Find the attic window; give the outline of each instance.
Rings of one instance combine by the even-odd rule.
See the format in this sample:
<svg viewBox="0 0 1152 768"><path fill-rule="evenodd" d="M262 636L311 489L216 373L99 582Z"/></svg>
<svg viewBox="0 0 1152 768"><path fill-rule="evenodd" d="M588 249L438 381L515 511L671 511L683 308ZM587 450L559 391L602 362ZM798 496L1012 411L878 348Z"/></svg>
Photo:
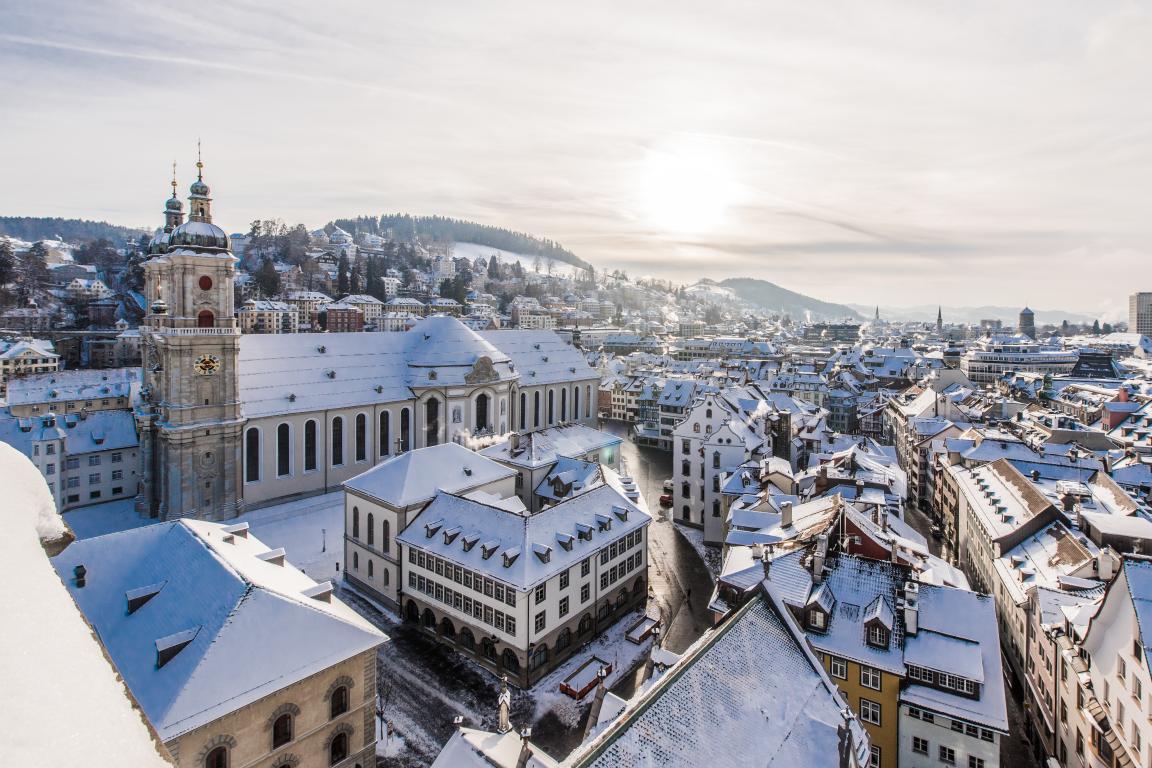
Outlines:
<svg viewBox="0 0 1152 768"><path fill-rule="evenodd" d="M542 563L548 563L550 560L552 548L543 545L535 544L533 547L533 551Z"/></svg>
<svg viewBox="0 0 1152 768"><path fill-rule="evenodd" d="M249 524L246 522L226 526L222 529L225 534L232 534L243 538L247 538L249 530Z"/></svg>
<svg viewBox="0 0 1152 768"><path fill-rule="evenodd" d="M464 466L463 471L466 476L471 477L472 475L472 469L469 467L465 467Z"/></svg>
<svg viewBox="0 0 1152 768"><path fill-rule="evenodd" d="M474 535L467 535L463 537L462 542L464 551L467 552L471 550L475 545L478 541L478 537Z"/></svg>
<svg viewBox="0 0 1152 768"><path fill-rule="evenodd" d="M281 548L272 549L255 555L259 559L277 566L283 566L285 561L286 554L285 549Z"/></svg>
<svg viewBox="0 0 1152 768"><path fill-rule="evenodd" d="M329 370L326 372L326 376L330 379L334 379L336 376L336 371L334 370Z"/></svg>
<svg viewBox="0 0 1152 768"><path fill-rule="evenodd" d="M436 520L425 525L425 530L426 538L431 538L439 531L443 524L443 520Z"/></svg>
<svg viewBox="0 0 1152 768"><path fill-rule="evenodd" d="M127 612L130 616L155 596L162 589L166 582L160 582L151 585L127 591L125 594L127 603Z"/></svg>
<svg viewBox="0 0 1152 768"><path fill-rule="evenodd" d="M498 541L490 541L481 545L482 557L485 560L489 559L495 552L498 549L499 543Z"/></svg>
<svg viewBox="0 0 1152 768"><path fill-rule="evenodd" d="M321 345L317 347L317 351L321 354L324 354L326 351L326 347L327 346Z"/></svg>
<svg viewBox="0 0 1152 768"><path fill-rule="evenodd" d="M178 654L184 648L194 640L200 629L199 625L197 627L172 634L156 640L155 644L157 655L156 667L161 669Z"/></svg>
<svg viewBox="0 0 1152 768"><path fill-rule="evenodd" d="M460 527L454 527L443 532L443 539L445 544L450 544L456 539L461 532Z"/></svg>
<svg viewBox="0 0 1152 768"><path fill-rule="evenodd" d="M597 514L596 517L598 530L603 532L611 529L612 522L611 519L601 514Z"/></svg>
<svg viewBox="0 0 1152 768"><path fill-rule="evenodd" d="M626 508L619 506L613 506L612 511L621 522L627 521L628 517L628 511Z"/></svg>
<svg viewBox="0 0 1152 768"><path fill-rule="evenodd" d="M571 536L572 535L557 533L556 539L560 546L566 551L571 551L574 545L575 537Z"/></svg>
<svg viewBox="0 0 1152 768"><path fill-rule="evenodd" d="M503 567L508 568L518 559L520 552L519 548L513 548L506 550L502 553L503 563Z"/></svg>
<svg viewBox="0 0 1152 768"><path fill-rule="evenodd" d="M428 375L428 379L431 380L436 380L437 378L437 373L435 370L431 370Z"/></svg>
<svg viewBox="0 0 1152 768"><path fill-rule="evenodd" d="M326 581L317 584L302 591L301 594L307 597L330 604L333 591L333 585L331 581Z"/></svg>
<svg viewBox="0 0 1152 768"><path fill-rule="evenodd" d="M549 360L548 356L543 356L542 360L545 363L549 362Z"/></svg>
<svg viewBox="0 0 1152 768"><path fill-rule="evenodd" d="M580 540L591 541L592 537L593 529L589 526L582 524L577 524L577 535Z"/></svg>
<svg viewBox="0 0 1152 768"><path fill-rule="evenodd" d="M870 646L887 649L889 644L889 631L878 621L873 621L867 627L867 642Z"/></svg>

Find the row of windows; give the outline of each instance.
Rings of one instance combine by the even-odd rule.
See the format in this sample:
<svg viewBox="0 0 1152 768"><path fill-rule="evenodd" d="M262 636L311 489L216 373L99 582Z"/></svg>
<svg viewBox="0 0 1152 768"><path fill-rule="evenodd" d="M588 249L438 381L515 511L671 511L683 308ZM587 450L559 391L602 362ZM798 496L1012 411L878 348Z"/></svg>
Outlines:
<svg viewBox="0 0 1152 768"><path fill-rule="evenodd" d="M952 718L950 725L951 730L958 733L962 733L973 738L978 737L985 742L994 742L995 736L992 730L984 728ZM908 713L911 718L920 720L926 723L933 724L937 721L934 713L914 707L909 707Z"/></svg>
<svg viewBox="0 0 1152 768"><path fill-rule="evenodd" d="M259 427L249 427L245 433L245 482L259 482L261 478L261 460L262 456L261 431ZM283 422L276 427L276 476L283 477L291 475L293 462L292 425ZM304 423L303 458L303 472L316 471L318 464L318 423L314 420L309 420ZM330 427L330 456L332 467L345 465L345 417L338 416L333 418ZM356 414L354 421L352 450L355 462L368 461L367 441L368 437L367 414ZM381 411L379 419L380 456L392 454L393 447L390 443L391 427L391 415L389 411ZM395 450L400 453L410 450L410 409L404 407L400 413L400 433Z"/></svg>
<svg viewBox="0 0 1152 768"><path fill-rule="evenodd" d="M973 681L960 677L942 672L938 672L925 668L908 665L908 679L973 696L976 692L976 685Z"/></svg>
<svg viewBox="0 0 1152 768"><path fill-rule="evenodd" d="M511 607L516 607L517 593L515 589L489 577L454 564L436 556L409 547L409 562L429 571L434 571L437 575L452 579L456 583L461 584L466 588L494 599Z"/></svg>
<svg viewBox="0 0 1152 768"><path fill-rule="evenodd" d="M547 596L547 581L538 585L535 589L535 603L538 605L544 602ZM567 589L570 583L570 572L567 568L559 577L559 590ZM587 576L590 571L590 562L591 558L585 558L581 563L581 576Z"/></svg>
<svg viewBox="0 0 1152 768"><path fill-rule="evenodd" d="M542 423L541 416L541 409L542 403L541 392L537 391L533 393L532 412L532 428L536 428L557 423L556 418L556 405L555 390L547 390L547 419ZM524 430L529 429L528 420L528 404L526 392L521 392L519 400L519 429ZM560 388L560 422L565 422L569 420L568 411L568 388ZM573 386L573 396L572 419L580 419L581 393L579 386ZM591 391L591 385L586 385L584 393L584 413L583 418L590 418L592 398Z"/></svg>
<svg viewBox="0 0 1152 768"><path fill-rule="evenodd" d="M938 755L939 761L947 765L956 765L956 753L954 748L944 745L938 745ZM928 756L931 748L928 740L917 736L913 736L912 743L912 751L917 754ZM985 768L985 759L974 756L969 756L968 761L969 768Z"/></svg>
<svg viewBox="0 0 1152 768"><path fill-rule="evenodd" d="M605 564L608 562L639 544L642 536L642 531L638 529L627 535L613 542L607 547L600 551L600 564Z"/></svg>
<svg viewBox="0 0 1152 768"><path fill-rule="evenodd" d="M516 618L496 609L457 591L409 571L409 587L414 589L440 602L510 635L516 635Z"/></svg>
<svg viewBox="0 0 1152 768"><path fill-rule="evenodd" d="M642 564L643 558L641 552L636 552L625 560L602 573L601 572L600 581L601 590L605 590L612 584L623 578L629 573L637 568Z"/></svg>
<svg viewBox="0 0 1152 768"><path fill-rule="evenodd" d="M382 540L380 550L386 553L390 552L390 522L385 519L382 524ZM375 521L373 513L367 513L367 546L375 546ZM359 540L360 536L360 515L358 507L353 506L353 519L352 534L353 538Z"/></svg>

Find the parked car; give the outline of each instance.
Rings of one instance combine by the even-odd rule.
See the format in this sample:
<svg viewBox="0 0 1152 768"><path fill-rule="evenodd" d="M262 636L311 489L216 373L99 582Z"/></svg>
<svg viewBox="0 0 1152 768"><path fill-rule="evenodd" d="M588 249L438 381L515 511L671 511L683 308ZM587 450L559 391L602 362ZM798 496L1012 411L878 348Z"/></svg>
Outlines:
<svg viewBox="0 0 1152 768"><path fill-rule="evenodd" d="M672 506L673 502L673 497L671 493L666 493L660 496L659 501L660 505L664 507L668 507Z"/></svg>

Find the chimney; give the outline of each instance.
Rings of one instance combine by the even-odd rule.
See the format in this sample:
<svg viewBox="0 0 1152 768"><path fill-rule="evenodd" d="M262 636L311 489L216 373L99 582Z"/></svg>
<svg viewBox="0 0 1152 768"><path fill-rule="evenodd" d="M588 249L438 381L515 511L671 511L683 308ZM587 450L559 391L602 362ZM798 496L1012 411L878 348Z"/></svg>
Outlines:
<svg viewBox="0 0 1152 768"><path fill-rule="evenodd" d="M1110 550L1104 548L1097 556L1097 577L1104 581L1110 581L1113 574L1113 563Z"/></svg>
<svg viewBox="0 0 1152 768"><path fill-rule="evenodd" d="M598 682L593 701L585 727L585 732L583 738L586 741L589 737L599 718L603 703L607 690L605 683L607 675L606 669L602 666L597 673Z"/></svg>
<svg viewBox="0 0 1152 768"><path fill-rule="evenodd" d="M904 612L905 634L915 636L918 631L918 583L909 581L905 584L905 603Z"/></svg>
<svg viewBox="0 0 1152 768"><path fill-rule="evenodd" d="M508 677L505 675L501 677L501 688L498 697L498 726L497 733L504 734L511 730L511 726L509 718L509 713L511 700L510 691L508 687Z"/></svg>
<svg viewBox="0 0 1152 768"><path fill-rule="evenodd" d="M783 501L780 506L781 516L781 528L787 528L793 526L793 503L790 501Z"/></svg>
<svg viewBox="0 0 1152 768"><path fill-rule="evenodd" d="M520 444L520 436L518 432L512 432L509 436L509 444L510 452L514 453L519 450Z"/></svg>
<svg viewBox="0 0 1152 768"><path fill-rule="evenodd" d="M1123 385L1118 388L1116 401L1124 403L1129 401L1129 394L1128 390L1127 385Z"/></svg>
<svg viewBox="0 0 1152 768"><path fill-rule="evenodd" d="M887 510L880 510L880 527L883 532L888 532L888 514Z"/></svg>
<svg viewBox="0 0 1152 768"><path fill-rule="evenodd" d="M1040 478L1040 471L1037 469L1033 469L1030 474L1032 482L1038 482Z"/></svg>
<svg viewBox="0 0 1152 768"><path fill-rule="evenodd" d="M822 583L825 559L827 554L828 538L827 534L822 533L818 536L816 546L811 559L811 564L813 581L816 585Z"/></svg>
<svg viewBox="0 0 1152 768"><path fill-rule="evenodd" d="M521 748L515 768L525 768L532 755L531 747L529 741L532 731L531 727L524 727L520 732L522 743Z"/></svg>
<svg viewBox="0 0 1152 768"><path fill-rule="evenodd" d="M857 479L855 483L856 494L856 498L858 501L862 498L865 488L865 481L862 479Z"/></svg>

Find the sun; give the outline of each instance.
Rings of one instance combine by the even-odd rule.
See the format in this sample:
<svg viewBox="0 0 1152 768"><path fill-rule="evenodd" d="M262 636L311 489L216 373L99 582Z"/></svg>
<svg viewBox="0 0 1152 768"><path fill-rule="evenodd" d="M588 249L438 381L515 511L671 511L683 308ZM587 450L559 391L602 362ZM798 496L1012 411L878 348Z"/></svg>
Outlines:
<svg viewBox="0 0 1152 768"><path fill-rule="evenodd" d="M735 197L736 188L728 156L712 142L688 137L675 137L648 151L641 169L639 199L642 218L651 227L672 233L687 234L700 234L714 231L724 224Z"/></svg>

